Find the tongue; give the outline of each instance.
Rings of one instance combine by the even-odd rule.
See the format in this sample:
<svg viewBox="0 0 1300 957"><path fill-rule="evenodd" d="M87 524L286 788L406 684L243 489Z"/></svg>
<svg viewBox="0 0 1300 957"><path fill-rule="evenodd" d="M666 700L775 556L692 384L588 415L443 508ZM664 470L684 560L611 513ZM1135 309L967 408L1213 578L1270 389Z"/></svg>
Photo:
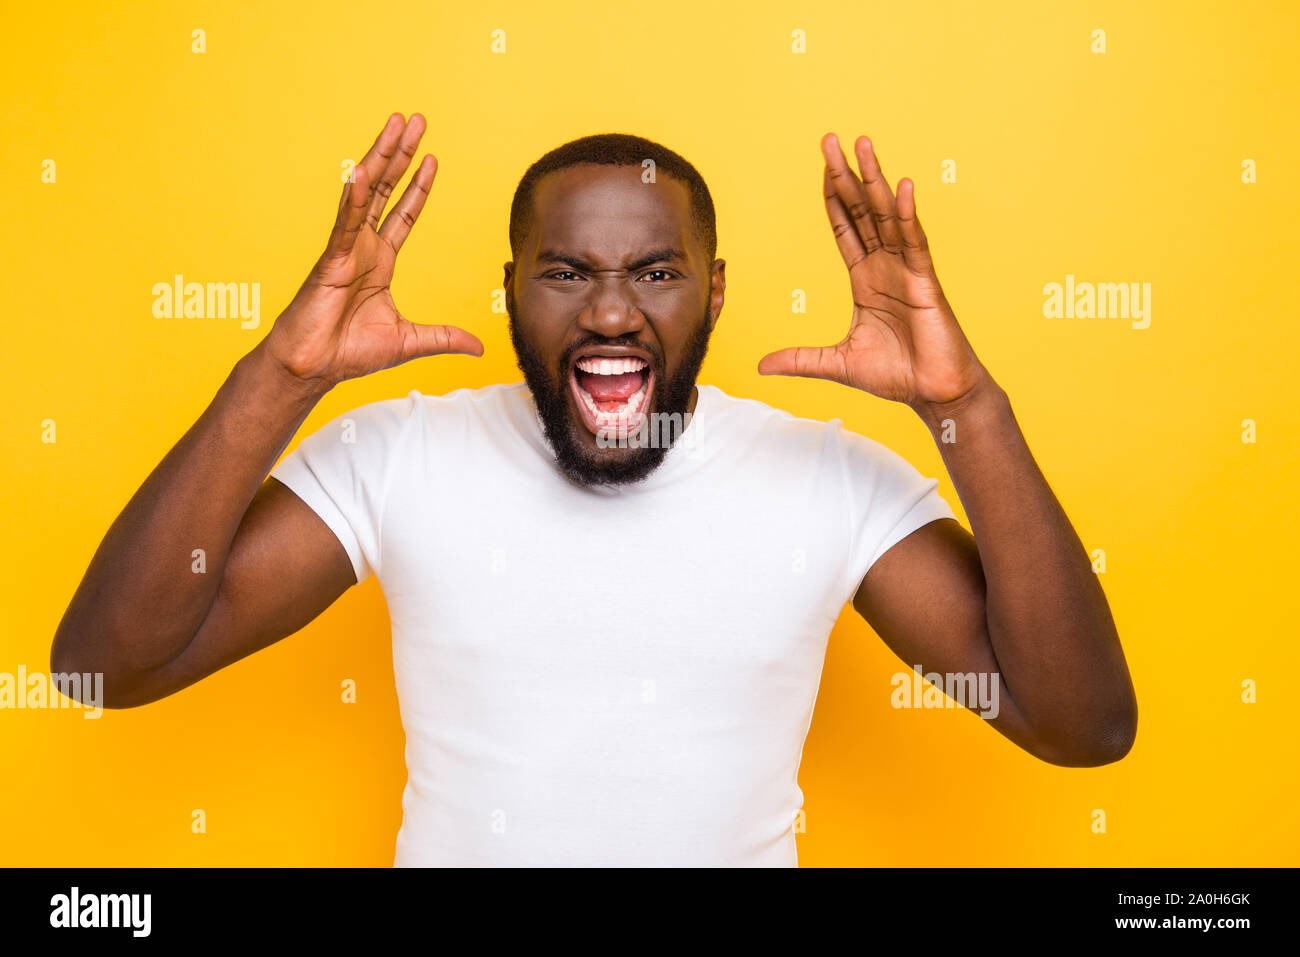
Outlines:
<svg viewBox="0 0 1300 957"><path fill-rule="evenodd" d="M591 374L578 370L579 383L596 402L624 402L642 385L643 373L639 371L615 375L605 375Z"/></svg>

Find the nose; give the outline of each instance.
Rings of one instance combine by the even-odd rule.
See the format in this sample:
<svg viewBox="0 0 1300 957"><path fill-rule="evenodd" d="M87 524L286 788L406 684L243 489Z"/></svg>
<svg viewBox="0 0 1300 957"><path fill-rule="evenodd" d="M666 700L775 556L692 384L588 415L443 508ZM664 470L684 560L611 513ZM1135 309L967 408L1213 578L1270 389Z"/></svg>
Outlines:
<svg viewBox="0 0 1300 957"><path fill-rule="evenodd" d="M632 279L625 274L598 277L592 281L593 290L589 300L584 306L579 316L578 324L585 331L607 338L616 338L633 335L645 326L645 316L636 306L632 292Z"/></svg>

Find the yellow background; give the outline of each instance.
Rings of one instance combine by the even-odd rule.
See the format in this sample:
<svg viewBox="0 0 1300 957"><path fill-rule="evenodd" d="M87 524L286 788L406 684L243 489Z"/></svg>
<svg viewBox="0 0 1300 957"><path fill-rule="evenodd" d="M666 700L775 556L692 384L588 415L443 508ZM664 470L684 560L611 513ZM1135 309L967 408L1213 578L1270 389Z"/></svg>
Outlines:
<svg viewBox="0 0 1300 957"><path fill-rule="evenodd" d="M108 524L291 297L328 236L344 158L359 159L390 111L424 112L440 167L433 197L398 262L394 297L411 319L462 324L485 341L486 357L435 357L343 385L323 400L300 435L367 401L519 379L503 318L489 308L506 259L508 204L522 171L547 149L587 133L622 130L661 141L693 161L713 190L730 288L701 380L814 419L836 418L902 453L960 504L929 435L909 410L832 383L757 376L757 359L779 346L836 342L851 315L847 279L824 216L820 135L872 136L891 184L912 176L942 282L976 350L1008 393L1037 458L1088 547L1107 551L1106 587L1139 693L1138 743L1123 762L1098 769L1056 769L1021 752L969 712L891 709L889 676L906 669L849 609L834 632L800 777L807 815L800 865L1297 865L1295 572L1297 431L1294 265L1298 256L1296 5L1292 3L854 3L716 4L44 3L10 9L2 42L5 372L0 384L6 527L0 562L0 671L46 669L54 629ZM88 721L76 710L0 710L0 863L19 865L391 865L405 777L385 605L372 579L298 634L164 701ZM178 273L198 282L261 282L262 327L246 331L233 319L154 319L151 286ZM1044 319L1042 287L1070 273L1080 281L1152 283L1151 328L1133 331L1123 319ZM794 288L808 290L808 315L790 314ZM358 681L358 704L340 703L342 679ZM1240 441L1244 418L1258 422L1258 444ZM1258 183L1240 181L1244 158L1258 161ZM207 833L191 834L193 808L207 811ZM1241 703L1242 680L1257 681L1258 703ZM57 161L57 183L40 182L43 159ZM1093 29L1106 30L1107 53L1090 52ZM57 422L57 443L40 442L43 419ZM207 53L190 52L194 28L206 30ZM794 29L807 31L807 53L790 52ZM956 161L957 183L939 182L944 159ZM505 30L506 54L491 53L492 30ZM1107 812L1107 833L1091 831L1093 809Z"/></svg>

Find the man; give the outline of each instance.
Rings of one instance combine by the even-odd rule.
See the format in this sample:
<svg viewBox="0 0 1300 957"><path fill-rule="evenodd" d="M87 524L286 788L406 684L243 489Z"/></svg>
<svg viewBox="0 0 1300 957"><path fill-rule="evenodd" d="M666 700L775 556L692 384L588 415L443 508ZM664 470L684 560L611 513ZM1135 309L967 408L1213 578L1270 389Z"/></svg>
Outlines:
<svg viewBox="0 0 1300 957"><path fill-rule="evenodd" d="M994 682L997 730L1033 755L1061 766L1094 766L1122 758L1135 736L1136 701L1109 608L1082 545L1031 457L1005 395L973 353L939 287L907 178L893 195L865 136L855 144L861 179L850 169L834 136L823 138L825 208L851 280L853 324L837 346L785 349L762 358L760 373L823 377L912 407L933 434L971 521L972 538L926 478L888 449L832 423L804 419L694 383L725 296L709 190L681 156L639 137L586 137L546 155L525 174L514 199L504 290L523 383L373 402L320 429L270 470L315 403L337 383L425 355L483 353L480 341L458 327L417 325L401 316L388 290L396 258L431 189L437 163L426 154L391 213L382 213L423 137L424 117L393 115L345 187L327 249L264 341L239 362L206 411L137 492L102 543L53 640L52 671L104 672L105 705L131 708L163 697L305 626L354 583L378 575L392 616L395 676L407 741L408 778L396 865L794 865L799 763L831 627L848 600L906 663ZM204 549L206 574L192 572L193 550Z"/></svg>

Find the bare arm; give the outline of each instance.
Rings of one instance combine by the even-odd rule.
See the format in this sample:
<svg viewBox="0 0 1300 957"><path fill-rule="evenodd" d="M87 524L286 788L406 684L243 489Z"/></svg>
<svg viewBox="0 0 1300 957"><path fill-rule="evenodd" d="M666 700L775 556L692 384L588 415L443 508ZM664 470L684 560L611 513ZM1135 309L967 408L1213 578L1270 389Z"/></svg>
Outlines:
<svg viewBox="0 0 1300 957"><path fill-rule="evenodd" d="M298 498L266 475L317 399L257 348L238 363L205 412L152 473L107 532L57 630L50 655L52 672L103 672L105 705L119 707L141 704L171 692L303 626L356 581L345 550L325 524ZM194 551L202 549L202 566Z"/></svg>
<svg viewBox="0 0 1300 957"><path fill-rule="evenodd" d="M437 166L427 155L396 207L380 225L384 205L415 153L425 125L417 113L408 125L395 113L345 187L327 248L292 302L260 345L240 360L205 412L147 479L106 534L60 624L51 649L51 672L103 672L106 707L130 707L158 699L303 627L356 581L344 547L313 511L267 473L318 400L336 383L421 356L452 352L482 354L478 339L456 327L416 325L399 316L388 289L396 255L425 202Z"/></svg>
<svg viewBox="0 0 1300 957"><path fill-rule="evenodd" d="M908 665L923 664L925 672L998 675L998 710L989 723L1015 743L1046 762L1067 766L1093 766L1118 760L1131 748L1136 726L1136 699L1119 638L1102 588L1080 540L1029 451L1006 396L990 379L963 404L925 414L966 510L974 536L951 519L924 526L886 552L869 571L855 597L853 606ZM940 442L944 419L955 425L956 442Z"/></svg>
<svg viewBox="0 0 1300 957"><path fill-rule="evenodd" d="M829 222L849 273L854 309L849 335L835 346L787 348L762 359L759 372L826 378L912 407L932 431L972 524L973 536L951 520L929 523L894 546L871 567L854 598L854 606L909 665L920 664L925 672L999 674L999 731L1041 759L1061 765L1084 766L1116 761L1128 751L1137 729L1136 698L1109 607L1082 544L1031 455L1005 394L974 354L941 288L916 211L913 182L903 178L894 197L867 137L855 141L861 179L849 167L836 139L828 134L821 143L825 161L823 190Z"/></svg>

